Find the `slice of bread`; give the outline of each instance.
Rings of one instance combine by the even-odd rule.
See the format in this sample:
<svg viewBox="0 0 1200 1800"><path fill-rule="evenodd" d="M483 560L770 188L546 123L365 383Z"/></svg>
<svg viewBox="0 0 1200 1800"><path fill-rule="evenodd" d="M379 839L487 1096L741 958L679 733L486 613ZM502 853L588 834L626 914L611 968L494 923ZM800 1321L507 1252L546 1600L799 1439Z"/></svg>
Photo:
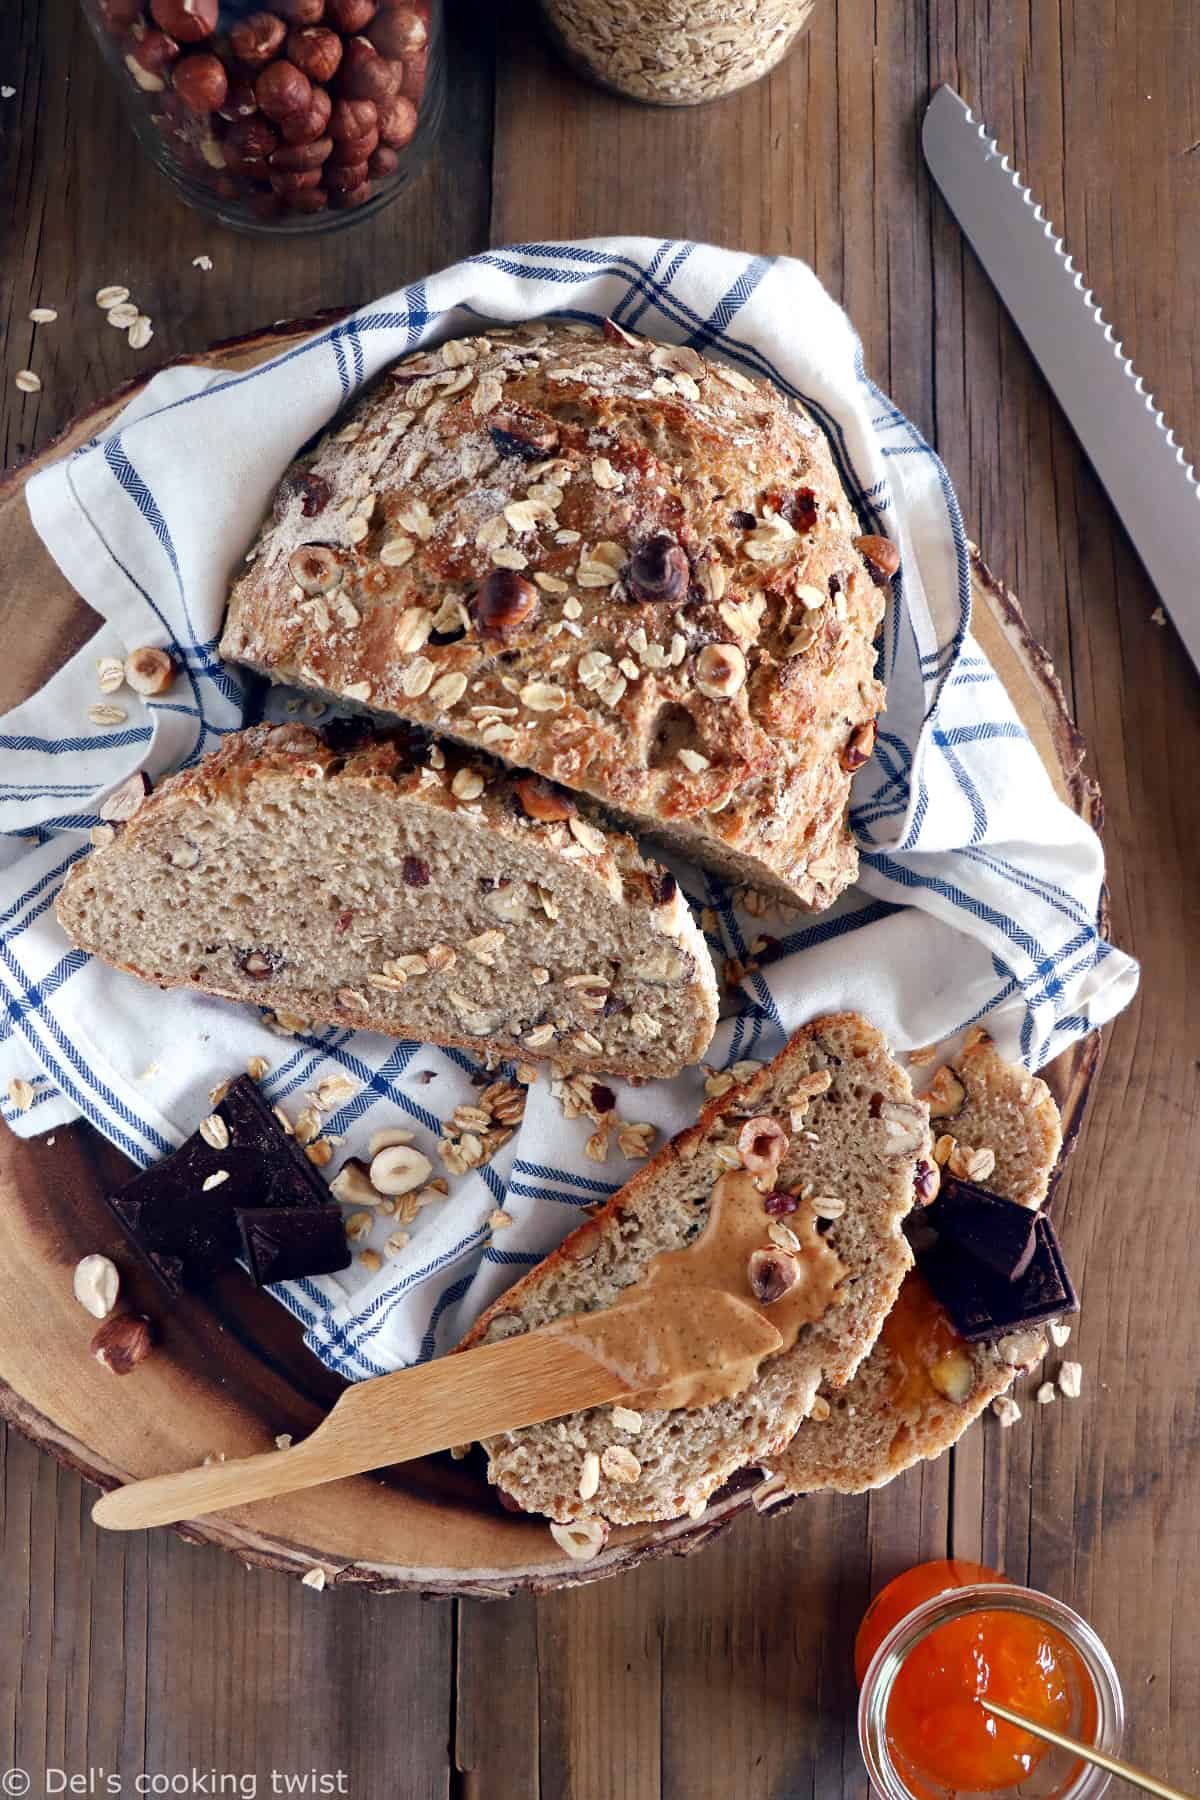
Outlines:
<svg viewBox="0 0 1200 1800"><path fill-rule="evenodd" d="M963 1342L917 1270L909 1273L873 1350L851 1382L839 1391L828 1388L783 1455L769 1461L773 1496L826 1489L852 1494L883 1485L915 1462L935 1457L954 1443L986 1406L1046 1353L1041 1328L1011 1332L994 1344ZM969 1153L994 1153L995 1167L982 1181L992 1190L1035 1209L1044 1201L1062 1143L1058 1111L1046 1083L1000 1057L988 1035L977 1030L948 1074L940 1068L933 1081L936 1105L952 1104L955 1115L933 1120L955 1138L955 1149L939 1146L956 1170Z"/></svg>
<svg viewBox="0 0 1200 1800"><path fill-rule="evenodd" d="M783 1161L765 1185L829 1199L826 1239L847 1269L831 1304L820 1319L802 1327L795 1344L764 1362L752 1387L733 1398L688 1410L629 1413L605 1407L506 1434L487 1443L489 1477L516 1506L563 1522L588 1517L620 1524L670 1518L698 1509L731 1473L784 1447L808 1412L822 1380L846 1383L874 1341L912 1259L901 1225L911 1204L916 1163L928 1150L927 1114L878 1032L855 1014L820 1018L798 1032L775 1061L705 1108L696 1125L677 1136L587 1224L482 1315L462 1346L491 1341L612 1304L645 1275L652 1257L698 1238L707 1220L713 1187L737 1156L737 1138L747 1116L772 1115L791 1139ZM773 1222L763 1210L763 1244Z"/></svg>
<svg viewBox="0 0 1200 1800"><path fill-rule="evenodd" d="M717 987L708 950L672 875L642 858L634 843L537 778L512 775L486 757L396 735L325 733L289 725L256 727L228 738L220 751L147 796L114 836L74 868L58 899L58 919L76 944L161 986L185 986L270 1008L305 1022L321 1021L467 1049L482 1057L550 1058L575 1070L643 1077L672 1075L702 1057L716 1025Z"/></svg>

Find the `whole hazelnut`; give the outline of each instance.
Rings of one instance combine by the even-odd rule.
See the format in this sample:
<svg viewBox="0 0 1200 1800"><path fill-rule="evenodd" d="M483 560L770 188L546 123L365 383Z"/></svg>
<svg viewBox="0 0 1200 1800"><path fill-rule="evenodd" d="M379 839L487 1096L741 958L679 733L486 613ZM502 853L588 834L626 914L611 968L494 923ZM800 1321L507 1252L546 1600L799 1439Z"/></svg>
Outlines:
<svg viewBox="0 0 1200 1800"><path fill-rule="evenodd" d="M325 173L324 184L330 195L350 192L364 184L368 179L368 170L367 161L349 164L331 164Z"/></svg>
<svg viewBox="0 0 1200 1800"><path fill-rule="evenodd" d="M489 574L469 603L468 610L480 636L505 636L532 620L538 609L538 591L534 584L513 570L498 568Z"/></svg>
<svg viewBox="0 0 1200 1800"><path fill-rule="evenodd" d="M259 107L268 118L279 120L308 108L312 98L312 86L307 77L291 61L279 60L268 65L259 75L255 83L255 92Z"/></svg>
<svg viewBox="0 0 1200 1800"><path fill-rule="evenodd" d="M166 651L159 648L146 646L136 649L127 656L124 665L125 680L133 690L145 696L156 696L166 691L174 681L177 670L174 661Z"/></svg>
<svg viewBox="0 0 1200 1800"><path fill-rule="evenodd" d="M888 580L898 572L901 560L899 548L889 539L876 535L866 535L854 538L854 546L878 574Z"/></svg>
<svg viewBox="0 0 1200 1800"><path fill-rule="evenodd" d="M392 97L399 92L403 71L378 54L373 45L365 37L353 37L346 42L337 83L338 92L346 98L379 102Z"/></svg>
<svg viewBox="0 0 1200 1800"><path fill-rule="evenodd" d="M275 0L275 11L290 24L309 25L317 23L323 18L325 10L325 0Z"/></svg>
<svg viewBox="0 0 1200 1800"><path fill-rule="evenodd" d="M231 123L251 117L257 110L257 102L252 84L247 80L236 80L229 83L226 98L216 110L220 117Z"/></svg>
<svg viewBox="0 0 1200 1800"><path fill-rule="evenodd" d="M419 107L423 95L427 73L428 52L423 50L413 55L407 56L403 59L404 73L400 93Z"/></svg>
<svg viewBox="0 0 1200 1800"><path fill-rule="evenodd" d="M368 160L368 170L371 177L382 179L388 178L396 172L400 165L401 159L397 150L381 145L371 155Z"/></svg>
<svg viewBox="0 0 1200 1800"><path fill-rule="evenodd" d="M870 720L854 728L841 752L840 760L843 770L849 773L853 773L866 764L874 753L876 734L876 726L874 720Z"/></svg>
<svg viewBox="0 0 1200 1800"><path fill-rule="evenodd" d="M428 32L424 21L413 9L404 7L377 16L367 34L377 50L384 57L397 59L424 49L428 41Z"/></svg>
<svg viewBox="0 0 1200 1800"><path fill-rule="evenodd" d="M539 822L552 822L565 821L575 814L576 808L569 795L542 778L532 775L525 775L515 783L515 792L522 810L529 818Z"/></svg>
<svg viewBox="0 0 1200 1800"><path fill-rule="evenodd" d="M324 137L303 144L293 145L285 144L273 152L269 160L271 168L278 171L303 171L319 168L327 159L333 149L332 138Z"/></svg>
<svg viewBox="0 0 1200 1800"><path fill-rule="evenodd" d="M302 213L317 213L326 209L329 203L329 197L322 187L319 186L288 194L285 198L285 204L290 210Z"/></svg>
<svg viewBox="0 0 1200 1800"><path fill-rule="evenodd" d="M330 160L332 167L351 167L366 163L379 144L379 133L373 130L364 137L351 140L343 140L336 143Z"/></svg>
<svg viewBox="0 0 1200 1800"><path fill-rule="evenodd" d="M748 1261L748 1283L755 1298L764 1305L772 1304L784 1296L800 1279L800 1265L797 1258L788 1251L765 1247L752 1252Z"/></svg>
<svg viewBox="0 0 1200 1800"><path fill-rule="evenodd" d="M143 0L101 0L100 8L101 18L110 31L117 32L127 29L141 19L143 14Z"/></svg>
<svg viewBox="0 0 1200 1800"><path fill-rule="evenodd" d="M343 33L352 34L363 31L374 19L377 9L376 0L326 0L326 12L330 23Z"/></svg>
<svg viewBox="0 0 1200 1800"><path fill-rule="evenodd" d="M737 1137L737 1149L743 1166L755 1174L774 1175L789 1147L789 1139L777 1121L768 1115L758 1115L748 1119L742 1126Z"/></svg>
<svg viewBox="0 0 1200 1800"><path fill-rule="evenodd" d="M684 550L666 533L657 533L642 543L634 553L629 564L626 577L628 587L635 600L651 603L675 603L686 593L690 576L688 561Z"/></svg>
<svg viewBox="0 0 1200 1800"><path fill-rule="evenodd" d="M294 28L287 34L286 55L313 83L324 84L333 78L342 60L342 41L336 33L323 26Z"/></svg>
<svg viewBox="0 0 1200 1800"><path fill-rule="evenodd" d="M265 178L267 160L279 143L278 133L265 118L252 117L233 123L223 141L227 167L236 173L251 177Z"/></svg>
<svg viewBox="0 0 1200 1800"><path fill-rule="evenodd" d="M236 22L230 30L230 47L236 58L250 70L262 69L279 54L286 37L286 28L283 21L273 13L260 10Z"/></svg>
<svg viewBox="0 0 1200 1800"><path fill-rule="evenodd" d="M329 204L340 210L349 210L364 204L370 197L372 191L370 181L366 180L358 186L348 191L334 191L329 194Z"/></svg>
<svg viewBox="0 0 1200 1800"><path fill-rule="evenodd" d="M381 143L393 149L402 149L410 143L417 129L418 115L415 105L403 96L397 96L379 106L379 135Z"/></svg>
<svg viewBox="0 0 1200 1800"><path fill-rule="evenodd" d="M329 123L333 103L328 91L322 87L315 87L308 107L302 111L289 115L279 122L280 131L286 142L293 144L304 143L323 136Z"/></svg>
<svg viewBox="0 0 1200 1800"><path fill-rule="evenodd" d="M369 100L338 99L333 105L328 125L328 133L336 142L351 141L365 137L378 129L379 117L375 103Z"/></svg>
<svg viewBox="0 0 1200 1800"><path fill-rule="evenodd" d="M274 192L281 197L290 200L292 196L304 190L318 186L321 181L323 171L319 168L299 171L281 170L271 170L269 177L270 184Z"/></svg>
<svg viewBox="0 0 1200 1800"><path fill-rule="evenodd" d="M152 30L145 33L126 58L126 65L139 87L148 92L162 92L166 87L166 72L179 55L179 44L163 31Z"/></svg>
<svg viewBox="0 0 1200 1800"><path fill-rule="evenodd" d="M196 43L211 35L217 27L219 14L219 0L151 0L151 16L159 27L182 43Z"/></svg>
<svg viewBox="0 0 1200 1800"><path fill-rule="evenodd" d="M703 648L695 662L695 684L698 691L708 698L718 700L731 698L742 688L746 679L746 664L744 654L738 645L723 643L711 643Z"/></svg>
<svg viewBox="0 0 1200 1800"><path fill-rule="evenodd" d="M218 58L210 53L200 52L183 57L175 67L173 75L174 90L190 109L197 114L206 115L218 109L224 102L228 93L228 78L224 67Z"/></svg>
<svg viewBox="0 0 1200 1800"><path fill-rule="evenodd" d="M96 1332L91 1343L91 1354L109 1371L118 1375L128 1374L145 1359L154 1345L156 1334L152 1321L144 1315L126 1313L107 1318Z"/></svg>

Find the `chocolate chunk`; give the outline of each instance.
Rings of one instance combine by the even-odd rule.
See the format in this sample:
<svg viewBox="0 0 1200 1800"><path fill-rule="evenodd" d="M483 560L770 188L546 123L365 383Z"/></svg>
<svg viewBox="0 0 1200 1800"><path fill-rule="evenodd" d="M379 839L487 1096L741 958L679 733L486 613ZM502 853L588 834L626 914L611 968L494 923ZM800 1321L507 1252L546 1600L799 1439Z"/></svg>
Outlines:
<svg viewBox="0 0 1200 1800"><path fill-rule="evenodd" d="M235 1216L243 1255L253 1282L259 1287L277 1282L335 1272L349 1266L351 1259L341 1213L333 1206L238 1208Z"/></svg>
<svg viewBox="0 0 1200 1800"><path fill-rule="evenodd" d="M229 1145L217 1150L197 1132L170 1156L139 1175L106 1202L132 1243L173 1298L183 1289L200 1288L233 1263L239 1249L235 1208L316 1208L332 1204L329 1188L294 1140L286 1134L252 1078L244 1076L237 1079L214 1110L228 1128ZM226 1178L206 1189L203 1183L217 1173Z"/></svg>
<svg viewBox="0 0 1200 1800"><path fill-rule="evenodd" d="M1054 1228L1044 1215L1035 1216L1035 1252L1026 1274L1011 1282L970 1257L943 1235L928 1248L917 1248L917 1264L960 1335L968 1341L988 1341L1025 1326L1038 1324L1079 1309L1077 1297L1065 1265Z"/></svg>
<svg viewBox="0 0 1200 1800"><path fill-rule="evenodd" d="M1026 1275L1036 1249L1035 1221L1038 1215L1020 1204L968 1182L950 1178L924 1215L924 1223L932 1227L940 1237L958 1246L967 1255L1010 1282Z"/></svg>

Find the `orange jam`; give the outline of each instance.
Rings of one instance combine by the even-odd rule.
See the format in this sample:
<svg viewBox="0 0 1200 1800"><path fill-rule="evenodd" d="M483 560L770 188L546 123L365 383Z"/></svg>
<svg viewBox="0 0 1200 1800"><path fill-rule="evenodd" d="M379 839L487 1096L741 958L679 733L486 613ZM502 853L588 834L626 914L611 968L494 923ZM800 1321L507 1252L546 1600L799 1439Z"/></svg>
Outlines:
<svg viewBox="0 0 1200 1800"><path fill-rule="evenodd" d="M1080 1695L1091 1705L1090 1686L1080 1656L1062 1634L1045 1623L1016 1612L980 1609L959 1619L945 1621L908 1652L891 1691L885 1725L889 1752L917 1796L925 1793L920 1778L952 1790L979 1793L1011 1789L1031 1773L1049 1748L1031 1735L988 1714L978 1701L987 1695L1038 1722L1087 1737L1096 1720L1078 1718L1076 1707ZM964 1561L937 1561L914 1568L890 1583L872 1603L860 1627L855 1648L856 1674L860 1684L874 1654L891 1630L917 1606L950 1588L1004 1580L997 1572Z"/></svg>
<svg viewBox="0 0 1200 1800"><path fill-rule="evenodd" d="M894 1410L903 1415L915 1409L927 1398L930 1384L929 1371L952 1353L964 1350L964 1343L918 1270L911 1270L904 1279L895 1302L882 1327L880 1340L893 1357L893 1373L889 1401Z"/></svg>

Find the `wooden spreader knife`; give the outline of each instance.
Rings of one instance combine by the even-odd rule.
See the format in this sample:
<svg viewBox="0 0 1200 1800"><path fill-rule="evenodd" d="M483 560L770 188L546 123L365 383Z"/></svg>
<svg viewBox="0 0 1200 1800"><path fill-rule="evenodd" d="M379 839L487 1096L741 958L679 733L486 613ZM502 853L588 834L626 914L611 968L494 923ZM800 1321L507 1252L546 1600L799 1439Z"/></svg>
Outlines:
<svg viewBox="0 0 1200 1800"><path fill-rule="evenodd" d="M113 1530L133 1530L182 1521L331 1482L595 1406L646 1397L645 1370L639 1381L589 1351L585 1338L587 1317L576 1318L348 1387L312 1435L296 1446L136 1481L105 1494L92 1507L95 1523ZM702 1297L707 1334L718 1345L723 1332L737 1343L748 1383L762 1357L781 1349L783 1337L765 1318L731 1294L707 1290Z"/></svg>

